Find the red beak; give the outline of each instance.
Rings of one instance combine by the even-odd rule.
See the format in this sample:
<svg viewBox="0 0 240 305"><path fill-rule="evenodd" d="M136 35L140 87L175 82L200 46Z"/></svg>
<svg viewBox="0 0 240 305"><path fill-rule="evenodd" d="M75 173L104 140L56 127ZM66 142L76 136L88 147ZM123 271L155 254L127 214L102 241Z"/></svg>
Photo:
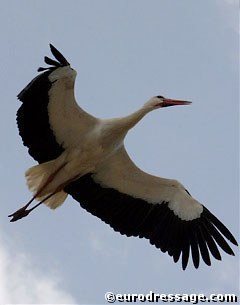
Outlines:
<svg viewBox="0 0 240 305"><path fill-rule="evenodd" d="M192 103L192 102L189 101L177 100L165 98L163 100L162 107L165 107L179 105L188 105Z"/></svg>

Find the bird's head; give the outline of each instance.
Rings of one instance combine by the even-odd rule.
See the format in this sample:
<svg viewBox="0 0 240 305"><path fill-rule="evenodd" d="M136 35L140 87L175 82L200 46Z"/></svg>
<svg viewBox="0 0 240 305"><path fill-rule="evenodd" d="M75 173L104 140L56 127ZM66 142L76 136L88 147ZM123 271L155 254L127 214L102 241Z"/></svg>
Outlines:
<svg viewBox="0 0 240 305"><path fill-rule="evenodd" d="M162 96L158 95L160 96L155 96L150 99L150 100L145 103L144 108L146 108L146 110L152 111L152 110L165 107L171 106L182 105L187 105L192 103L190 101L178 100L166 98Z"/></svg>

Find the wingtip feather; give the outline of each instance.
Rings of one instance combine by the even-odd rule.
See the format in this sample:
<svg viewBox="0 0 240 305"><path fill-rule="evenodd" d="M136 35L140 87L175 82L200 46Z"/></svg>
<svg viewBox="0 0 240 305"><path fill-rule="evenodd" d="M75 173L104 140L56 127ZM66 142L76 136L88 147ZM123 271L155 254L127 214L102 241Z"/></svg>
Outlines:
<svg viewBox="0 0 240 305"><path fill-rule="evenodd" d="M50 45L49 43L50 49L53 55L60 63L61 64L64 66L70 65L70 64L64 56L50 43Z"/></svg>

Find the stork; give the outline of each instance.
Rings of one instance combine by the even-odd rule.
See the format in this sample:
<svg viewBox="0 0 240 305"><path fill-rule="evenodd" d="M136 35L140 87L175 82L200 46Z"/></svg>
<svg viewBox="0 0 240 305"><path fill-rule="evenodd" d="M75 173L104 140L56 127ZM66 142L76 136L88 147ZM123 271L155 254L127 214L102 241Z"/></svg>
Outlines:
<svg viewBox="0 0 240 305"><path fill-rule="evenodd" d="M50 66L46 68L39 67L38 71L42 73L36 77L19 93L18 98L22 103L17 113L17 125L24 145L28 147L28 152L39 164L32 167L25 174L29 189L33 192L33 196L27 204L9 216L13 222L26 216L38 206L43 203L52 209L59 207L70 194L86 210L108 224L116 231L127 236L136 236L147 239L163 252L167 252L177 263L181 257L183 271L187 268L190 252L195 269L199 267L201 257L205 264L211 265L211 254L216 260L221 260L220 248L228 254L235 255L226 240L238 246L237 241L223 223L219 220L203 205L193 198L183 185L177 181L154 176L144 172L135 165L128 155L124 146L124 139L128 132L132 128L150 111L170 106L191 104L187 101L170 99L159 95L151 98L137 111L125 117L110 119L99 119L89 114L78 105L74 96L74 88L76 73L65 58L54 46L50 44L51 51L56 60L46 57L44 62ZM28 208L35 198L38 202L33 208Z"/></svg>

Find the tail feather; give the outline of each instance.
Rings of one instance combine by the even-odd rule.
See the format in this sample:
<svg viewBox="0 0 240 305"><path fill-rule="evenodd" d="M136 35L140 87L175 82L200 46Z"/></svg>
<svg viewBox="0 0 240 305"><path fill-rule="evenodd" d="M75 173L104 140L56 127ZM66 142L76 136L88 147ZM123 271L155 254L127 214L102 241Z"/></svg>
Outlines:
<svg viewBox="0 0 240 305"><path fill-rule="evenodd" d="M34 166L27 170L25 174L29 190L33 192L34 198L40 201L44 200L48 195L49 197L44 203L51 208L54 209L62 204L66 198L68 194L63 191L63 186L89 172L92 172L94 169L99 157L102 153L102 147L96 148L90 155L88 149L83 150L75 149L70 150L63 153L56 159L43 163ZM50 197L51 193L53 195Z"/></svg>
<svg viewBox="0 0 240 305"><path fill-rule="evenodd" d="M26 171L25 175L27 182L28 187L31 192L36 193L37 193L46 182L49 177L50 174L54 171L55 165L55 160L53 160L48 162L47 162L34 166L30 168Z"/></svg>
<svg viewBox="0 0 240 305"><path fill-rule="evenodd" d="M66 199L68 195L67 193L63 191L60 191L53 195L45 201L44 202L45 205L52 209L56 209L57 208L61 205L62 205L65 200ZM47 196L37 196L36 200L41 201Z"/></svg>
<svg viewBox="0 0 240 305"><path fill-rule="evenodd" d="M41 201L49 195L53 193L56 189L53 184L52 188L51 186L51 182L47 185L43 188L49 178L58 168L59 166L58 162L55 161L57 160L51 160L53 161L46 162L32 167L27 170L25 174L29 190L35 194L36 195L42 187L43 189L36 197L36 200ZM67 197L67 193L61 190L62 191L60 191L53 195L45 201L44 202L49 208L54 209L58 207L64 202Z"/></svg>

